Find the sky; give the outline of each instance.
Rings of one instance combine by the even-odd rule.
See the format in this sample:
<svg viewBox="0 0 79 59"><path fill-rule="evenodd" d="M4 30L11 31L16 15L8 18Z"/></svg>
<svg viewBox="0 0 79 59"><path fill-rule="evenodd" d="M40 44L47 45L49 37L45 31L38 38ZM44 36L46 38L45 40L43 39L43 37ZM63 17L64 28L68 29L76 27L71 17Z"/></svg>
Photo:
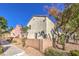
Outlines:
<svg viewBox="0 0 79 59"><path fill-rule="evenodd" d="M49 3L0 3L0 16L6 17L4 18L7 20L9 28L10 26L14 27L18 24L24 26L26 26L32 17L32 16L36 15L34 16L39 15L45 15L49 17L53 22L56 22L54 18L51 16L49 16L47 11L45 7L46 5L49 9L51 7L55 7L62 11L64 10L64 6L61 2L61 4L55 4L51 3L53 4Z"/></svg>

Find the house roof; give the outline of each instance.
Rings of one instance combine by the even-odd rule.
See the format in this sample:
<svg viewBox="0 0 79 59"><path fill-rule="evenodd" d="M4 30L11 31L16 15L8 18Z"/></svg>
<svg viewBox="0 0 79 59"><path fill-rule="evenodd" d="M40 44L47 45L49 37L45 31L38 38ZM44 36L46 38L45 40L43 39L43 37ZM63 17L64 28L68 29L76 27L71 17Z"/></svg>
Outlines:
<svg viewBox="0 0 79 59"><path fill-rule="evenodd" d="M36 16L32 16L35 17L49 17L46 15L34 15Z"/></svg>
<svg viewBox="0 0 79 59"><path fill-rule="evenodd" d="M32 16L31 20L33 17L45 17L49 18L52 23L55 23L52 21L51 20L48 16L49 15L36 15ZM26 24L28 25L30 21L29 19L29 22Z"/></svg>

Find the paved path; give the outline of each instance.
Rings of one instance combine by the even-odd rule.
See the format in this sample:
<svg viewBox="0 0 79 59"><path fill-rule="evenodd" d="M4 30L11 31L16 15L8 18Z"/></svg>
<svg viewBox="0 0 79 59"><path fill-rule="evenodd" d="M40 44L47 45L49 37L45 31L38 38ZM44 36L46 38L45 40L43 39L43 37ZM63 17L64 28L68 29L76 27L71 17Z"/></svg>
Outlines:
<svg viewBox="0 0 79 59"><path fill-rule="evenodd" d="M1 55L4 56L27 56L27 55L24 50L21 49L11 44L7 41L4 41L0 40L0 42L4 48L5 52ZM6 45L6 43L7 43L7 44Z"/></svg>
<svg viewBox="0 0 79 59"><path fill-rule="evenodd" d="M23 55L21 56L25 55L23 56L27 55L24 51L19 48L18 48L14 46L11 46L1 55L6 56L20 56Z"/></svg>
<svg viewBox="0 0 79 59"><path fill-rule="evenodd" d="M0 39L0 44L5 45L11 44L7 41L2 39Z"/></svg>

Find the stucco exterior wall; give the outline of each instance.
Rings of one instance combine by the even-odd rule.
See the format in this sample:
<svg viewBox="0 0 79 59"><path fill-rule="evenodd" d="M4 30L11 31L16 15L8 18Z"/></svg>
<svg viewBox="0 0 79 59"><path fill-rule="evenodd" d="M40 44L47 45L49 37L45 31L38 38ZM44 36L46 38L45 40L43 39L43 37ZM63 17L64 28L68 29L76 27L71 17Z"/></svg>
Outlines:
<svg viewBox="0 0 79 59"><path fill-rule="evenodd" d="M35 39L35 33L38 33L39 35L39 32L43 31L47 34L50 34L51 29L54 29L54 23L46 16L34 16L30 21L27 26L31 26L31 28L32 29L28 30L28 37L26 38L31 38ZM40 38L39 36L38 38Z"/></svg>
<svg viewBox="0 0 79 59"><path fill-rule="evenodd" d="M35 33L38 33L42 31L46 32L46 19L45 18L47 17L33 17L30 22L29 22L27 26L30 26L31 24L31 28L32 29L28 30L28 38L31 38L29 37L34 38L35 38Z"/></svg>
<svg viewBox="0 0 79 59"><path fill-rule="evenodd" d="M31 30L33 33L42 31L43 29L45 32L46 28L46 22L43 21L46 20L45 17L33 17L31 20L31 22L29 22L28 26L31 25ZM30 31L30 30L29 29L29 31Z"/></svg>
<svg viewBox="0 0 79 59"><path fill-rule="evenodd" d="M46 49L50 47L52 47L52 41L48 39L42 39L44 40L38 39L40 40L35 39L31 39L29 40L30 39L26 40L26 48L29 47L35 48L36 49L40 51L40 52L44 52L45 50Z"/></svg>
<svg viewBox="0 0 79 59"><path fill-rule="evenodd" d="M52 47L52 40L48 39L46 40L41 40L43 41L43 45L42 52L46 51L44 50L50 47Z"/></svg>
<svg viewBox="0 0 79 59"><path fill-rule="evenodd" d="M48 48L52 46L52 41L48 39L42 39L44 40L40 39L38 40L36 39L26 39L25 43L25 47L23 48L28 49L26 48L31 47L41 52L44 52L46 48ZM15 41L17 42L14 44L22 46L23 42L22 44L22 39L18 38L14 38L14 42Z"/></svg>
<svg viewBox="0 0 79 59"><path fill-rule="evenodd" d="M46 26L47 24L46 31L49 36L50 34L50 38L52 38L51 32L52 28L53 30L55 26L53 22L47 17L47 19Z"/></svg>
<svg viewBox="0 0 79 59"><path fill-rule="evenodd" d="M35 39L27 39L26 42L26 48L29 47L31 47L39 50L40 48L40 41Z"/></svg>

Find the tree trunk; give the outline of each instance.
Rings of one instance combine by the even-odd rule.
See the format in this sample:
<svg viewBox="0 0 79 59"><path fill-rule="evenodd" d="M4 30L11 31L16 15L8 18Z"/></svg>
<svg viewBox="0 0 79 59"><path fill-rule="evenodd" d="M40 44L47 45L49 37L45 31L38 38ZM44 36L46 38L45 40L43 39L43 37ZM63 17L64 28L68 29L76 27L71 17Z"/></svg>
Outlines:
<svg viewBox="0 0 79 59"><path fill-rule="evenodd" d="M53 47L56 48L56 39L53 38Z"/></svg>
<svg viewBox="0 0 79 59"><path fill-rule="evenodd" d="M78 42L78 40L76 39L74 39L75 44L79 43Z"/></svg>
<svg viewBox="0 0 79 59"><path fill-rule="evenodd" d="M59 38L60 36L58 30L57 33L58 33L56 38L57 40L57 44L59 44Z"/></svg>
<svg viewBox="0 0 79 59"><path fill-rule="evenodd" d="M69 36L67 34L66 39L66 43L69 43Z"/></svg>
<svg viewBox="0 0 79 59"><path fill-rule="evenodd" d="M25 39L22 39L22 46L25 47Z"/></svg>
<svg viewBox="0 0 79 59"><path fill-rule="evenodd" d="M61 49L65 50L65 43L62 45L64 47Z"/></svg>

